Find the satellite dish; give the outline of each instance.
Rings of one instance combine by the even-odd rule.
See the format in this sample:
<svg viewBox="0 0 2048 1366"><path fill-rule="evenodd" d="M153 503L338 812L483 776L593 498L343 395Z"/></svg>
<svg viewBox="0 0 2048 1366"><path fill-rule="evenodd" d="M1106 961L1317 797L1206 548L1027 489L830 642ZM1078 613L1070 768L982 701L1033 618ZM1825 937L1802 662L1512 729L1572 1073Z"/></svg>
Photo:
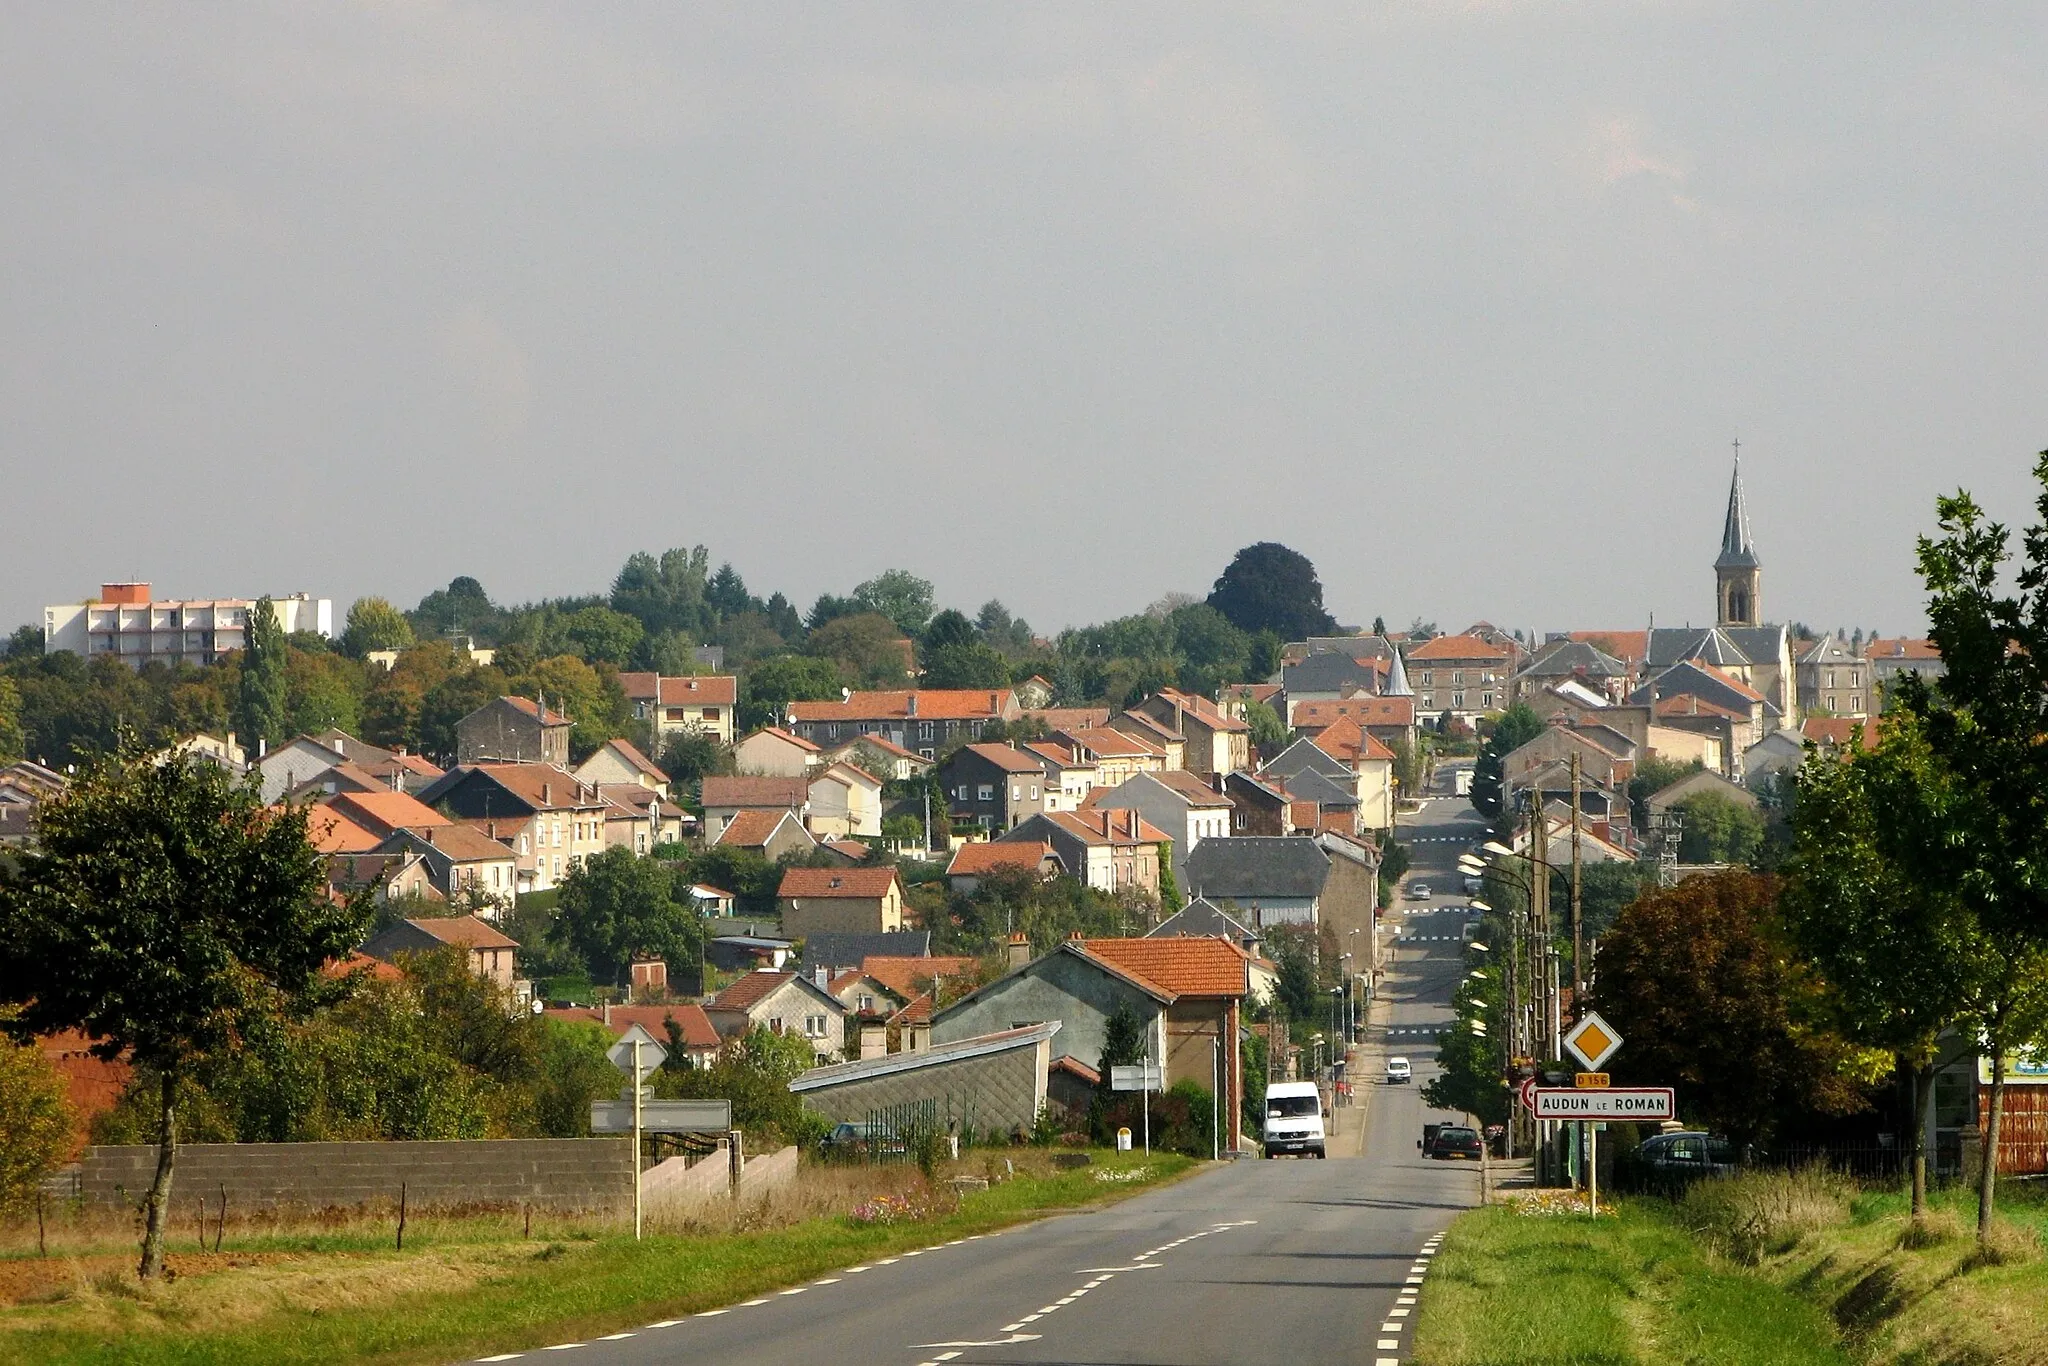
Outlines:
<svg viewBox="0 0 2048 1366"><path fill-rule="evenodd" d="M537 1017L542 1015L544 1011L544 1003L541 998L535 997L530 1001L530 1011L532 1015Z"/></svg>

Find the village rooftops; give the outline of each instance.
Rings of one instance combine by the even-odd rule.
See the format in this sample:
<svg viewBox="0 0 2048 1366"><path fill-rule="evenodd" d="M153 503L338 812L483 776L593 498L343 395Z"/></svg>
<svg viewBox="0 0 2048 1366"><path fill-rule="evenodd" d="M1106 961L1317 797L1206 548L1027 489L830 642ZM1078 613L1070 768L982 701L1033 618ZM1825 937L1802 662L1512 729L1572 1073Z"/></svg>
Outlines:
<svg viewBox="0 0 2048 1366"><path fill-rule="evenodd" d="M445 826L450 823L446 816L406 794L392 791L372 792L350 792L337 793L323 804L342 812L352 822L383 836L400 829Z"/></svg>
<svg viewBox="0 0 2048 1366"><path fill-rule="evenodd" d="M541 705L532 699L514 696L501 696L501 701L546 726L568 726L572 724L570 718L549 708L543 716Z"/></svg>
<svg viewBox="0 0 2048 1366"><path fill-rule="evenodd" d="M1043 765L1038 759L1008 745L988 743L974 743L962 747L996 767L1008 772L1038 774L1042 773Z"/></svg>
<svg viewBox="0 0 2048 1366"><path fill-rule="evenodd" d="M1234 944L1222 938L1201 937L1083 939L1081 946L1086 952L1152 982L1178 996L1238 997L1247 993L1249 957Z"/></svg>
<svg viewBox="0 0 2048 1366"><path fill-rule="evenodd" d="M1145 844L1171 844L1171 836L1146 821L1132 809L1104 809L1084 812L1041 812L1036 819L1044 819L1085 845L1135 846ZM1016 843L1032 843L1023 839Z"/></svg>
<svg viewBox="0 0 2048 1366"><path fill-rule="evenodd" d="M620 673L619 679L622 690L629 701L653 702L660 706L731 706L736 702L737 678L730 675L661 676L652 672L641 671Z"/></svg>

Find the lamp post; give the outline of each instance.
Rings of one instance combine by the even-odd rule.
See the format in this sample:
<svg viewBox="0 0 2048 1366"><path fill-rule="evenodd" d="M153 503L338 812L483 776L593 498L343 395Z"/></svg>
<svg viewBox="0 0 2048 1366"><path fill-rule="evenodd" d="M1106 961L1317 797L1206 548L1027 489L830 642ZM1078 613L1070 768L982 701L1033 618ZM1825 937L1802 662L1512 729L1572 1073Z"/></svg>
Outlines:
<svg viewBox="0 0 2048 1366"><path fill-rule="evenodd" d="M1342 1024L1341 1037L1347 1049L1356 1042L1352 1026L1351 976L1344 964L1353 960L1353 954L1348 952L1339 955L1340 973L1340 985L1338 989L1342 994Z"/></svg>

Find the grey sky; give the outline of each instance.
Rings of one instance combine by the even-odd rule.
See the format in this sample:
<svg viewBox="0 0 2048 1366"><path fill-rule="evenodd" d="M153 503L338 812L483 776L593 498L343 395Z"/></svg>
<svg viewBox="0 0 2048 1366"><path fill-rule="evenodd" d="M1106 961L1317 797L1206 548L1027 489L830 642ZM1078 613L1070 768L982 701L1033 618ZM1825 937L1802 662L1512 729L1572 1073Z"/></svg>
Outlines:
<svg viewBox="0 0 2048 1366"><path fill-rule="evenodd" d="M1742 436L1769 616L1901 631L1921 620L1910 549L1938 491L1967 483L2010 521L2025 517L2027 458L2048 441L2042 224L2048 223L2048 5L1471 3L1246 6L106 5L6 0L0 80L0 629L129 574L181 596L296 591L401 602L469 572L501 600L602 589L630 550L705 542L754 586L808 600L900 563L967 609L996 594L1042 629L1135 610L1167 590L1203 591L1238 545L1280 538L1316 560L1337 615L1564 629L1706 619L1732 435Z"/></svg>

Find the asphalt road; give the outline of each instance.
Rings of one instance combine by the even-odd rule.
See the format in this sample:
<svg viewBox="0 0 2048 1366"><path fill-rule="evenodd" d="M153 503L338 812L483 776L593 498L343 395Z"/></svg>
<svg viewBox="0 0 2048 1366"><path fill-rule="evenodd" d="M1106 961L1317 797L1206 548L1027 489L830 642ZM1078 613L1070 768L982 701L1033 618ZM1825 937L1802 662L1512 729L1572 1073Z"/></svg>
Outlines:
<svg viewBox="0 0 2048 1366"><path fill-rule="evenodd" d="M818 1281L727 1308L599 1339L484 1360L546 1360L560 1351L589 1366L716 1361L722 1366L775 1366L832 1360L886 1366L926 1363L1106 1363L1185 1366L1290 1362L1390 1364L1406 1360L1417 1295L1426 1291L1430 1250L1452 1216L1478 1199L1476 1168L1425 1160L1414 1148L1426 1115L1419 1092L1434 1071L1434 1038L1395 1032L1393 1048L1413 1060L1415 1085L1381 1085L1387 1032L1442 1026L1458 972L1460 911L1403 902L1391 919L1394 958L1354 1068L1366 1113L1361 1157L1233 1162L1097 1212L1069 1215L836 1272ZM1416 876L1449 893L1458 841L1448 838L1415 845ZM1477 823L1462 800L1429 801L1411 829L1453 835Z"/></svg>

